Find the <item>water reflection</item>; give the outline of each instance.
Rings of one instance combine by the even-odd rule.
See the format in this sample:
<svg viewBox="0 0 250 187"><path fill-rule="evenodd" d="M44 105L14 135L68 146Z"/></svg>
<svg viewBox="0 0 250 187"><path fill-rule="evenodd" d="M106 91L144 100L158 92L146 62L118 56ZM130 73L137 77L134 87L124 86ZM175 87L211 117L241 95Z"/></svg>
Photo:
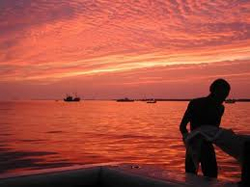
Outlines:
<svg viewBox="0 0 250 187"><path fill-rule="evenodd" d="M117 162L145 164L156 164L173 171L184 172L184 159L185 149L183 145L179 131L179 123L187 104L186 102L158 102L153 105L149 105L143 102L123 103L119 103L110 101L86 101L78 103L69 103L49 101L27 101L23 102L10 102L0 103L0 173L18 172L38 168L57 167L78 164L88 164L117 161ZM225 113L222 122L222 126L226 128L232 128L237 132L250 133L250 127L246 125L250 123L250 104L238 103L233 105L227 105ZM217 149L217 159L219 167L219 177L227 180L236 181L239 179L240 169L237 162L221 151ZM240 118L243 114L246 117Z"/></svg>
<svg viewBox="0 0 250 187"><path fill-rule="evenodd" d="M76 163L72 163L68 160L59 160L55 162L48 163L44 157L59 154L55 152L43 151L17 151L10 148L9 149L7 145L1 143L0 148L0 173L5 173L9 171L18 171L20 168L21 170L28 169L35 169L50 168L59 167L70 166L74 164Z"/></svg>

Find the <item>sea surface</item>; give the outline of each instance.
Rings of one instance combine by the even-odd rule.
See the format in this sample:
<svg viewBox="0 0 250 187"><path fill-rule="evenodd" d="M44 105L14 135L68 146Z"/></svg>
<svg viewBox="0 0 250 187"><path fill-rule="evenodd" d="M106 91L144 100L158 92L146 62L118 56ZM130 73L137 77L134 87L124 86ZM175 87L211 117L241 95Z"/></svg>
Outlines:
<svg viewBox="0 0 250 187"><path fill-rule="evenodd" d="M168 170L176 172L184 172L184 158L185 150L179 130L179 124L188 102L158 102L154 104L149 104L141 101L126 103L111 101L84 101L73 103L68 103L61 101L14 101L12 102L0 102L0 174L13 173L19 173L23 171L68 166L79 164L86 164L110 162L116 162L146 164L158 165L164 167ZM250 103L236 103L234 104L225 104L226 109L222 121L221 126L225 128L231 128L237 133L246 134L250 134ZM220 150L216 148L219 171L219 178L228 181L240 181L240 167L236 160Z"/></svg>

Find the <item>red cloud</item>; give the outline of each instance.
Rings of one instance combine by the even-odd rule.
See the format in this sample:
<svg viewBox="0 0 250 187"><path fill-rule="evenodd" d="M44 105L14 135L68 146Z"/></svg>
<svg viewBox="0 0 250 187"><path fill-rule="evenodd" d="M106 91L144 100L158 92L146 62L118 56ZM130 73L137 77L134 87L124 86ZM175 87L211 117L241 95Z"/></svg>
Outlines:
<svg viewBox="0 0 250 187"><path fill-rule="evenodd" d="M239 81L248 76L242 63L236 67L234 62L242 62L250 57L250 3L246 1L235 0L229 1L220 0L216 1L208 0L195 1L191 0L117 2L109 0L92 1L64 0L60 1L52 0L48 2L42 1L26 1L22 3L15 1L11 2L4 0L0 2L0 82L15 84L31 82L50 84L80 76L85 80L91 77L98 82L92 84L100 85L95 76L104 76L108 86L116 84L106 77L116 75L116 80L128 73L136 72L143 77L133 76L134 80L130 79L121 80L121 85L126 86L152 84L165 84L172 82L177 82L201 79L212 79L218 76L224 76L240 85ZM143 70L152 76L152 80L147 80L148 75L142 75ZM157 70L164 70L168 72L167 76ZM210 70L210 62L212 67L219 68ZM189 66L182 66L186 64L197 64ZM230 66L224 66L226 61ZM190 70L191 66L199 69L194 69ZM225 69L219 69L220 65Z"/></svg>

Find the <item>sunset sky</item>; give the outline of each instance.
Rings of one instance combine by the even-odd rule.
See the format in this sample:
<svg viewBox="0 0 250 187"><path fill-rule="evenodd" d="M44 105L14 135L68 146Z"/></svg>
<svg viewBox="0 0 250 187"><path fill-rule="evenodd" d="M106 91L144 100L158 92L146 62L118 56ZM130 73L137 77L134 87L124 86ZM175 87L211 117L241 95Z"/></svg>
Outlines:
<svg viewBox="0 0 250 187"><path fill-rule="evenodd" d="M225 78L231 83L232 87L231 97L250 98L250 0L59 0L0 0L0 100L6 99L30 99L63 98L66 93L77 92L82 98L95 99L107 99L124 97L143 98L147 97L168 98L187 98L200 96L208 94L208 85L216 78Z"/></svg>

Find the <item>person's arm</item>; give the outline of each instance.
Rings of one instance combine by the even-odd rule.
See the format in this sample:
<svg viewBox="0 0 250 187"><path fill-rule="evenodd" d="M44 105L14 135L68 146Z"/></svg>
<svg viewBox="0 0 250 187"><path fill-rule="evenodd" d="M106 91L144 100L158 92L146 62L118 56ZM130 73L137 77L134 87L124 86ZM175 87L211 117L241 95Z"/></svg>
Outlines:
<svg viewBox="0 0 250 187"><path fill-rule="evenodd" d="M188 133L187 127L186 129L188 123L190 122L191 112L191 101L188 105L188 106L185 112L179 127L181 133L182 133L184 139L187 135Z"/></svg>
<svg viewBox="0 0 250 187"><path fill-rule="evenodd" d="M224 113L225 108L223 104L220 109L220 116L218 120L217 124L218 128L220 126L222 117Z"/></svg>

